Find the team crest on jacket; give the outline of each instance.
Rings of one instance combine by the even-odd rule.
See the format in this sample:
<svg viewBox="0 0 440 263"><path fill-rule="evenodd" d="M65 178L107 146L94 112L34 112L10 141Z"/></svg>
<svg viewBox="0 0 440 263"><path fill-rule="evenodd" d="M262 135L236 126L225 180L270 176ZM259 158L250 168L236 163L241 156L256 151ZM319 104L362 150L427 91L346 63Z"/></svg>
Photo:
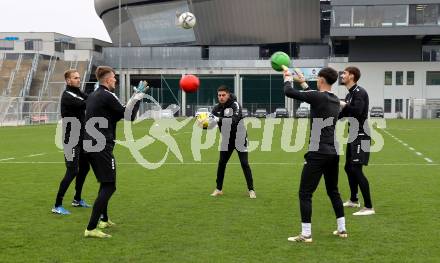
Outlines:
<svg viewBox="0 0 440 263"><path fill-rule="evenodd" d="M230 108L226 108L224 111L224 116L227 117L232 116L232 109Z"/></svg>

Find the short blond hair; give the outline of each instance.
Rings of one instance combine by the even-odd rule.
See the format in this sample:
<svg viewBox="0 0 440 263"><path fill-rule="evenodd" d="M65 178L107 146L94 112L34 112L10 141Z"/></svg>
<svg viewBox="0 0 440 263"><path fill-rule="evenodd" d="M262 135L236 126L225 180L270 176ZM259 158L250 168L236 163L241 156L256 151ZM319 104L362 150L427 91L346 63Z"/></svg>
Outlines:
<svg viewBox="0 0 440 263"><path fill-rule="evenodd" d="M101 81L107 74L112 73L116 74L115 73L114 69L108 66L98 66L95 72L95 75L98 81Z"/></svg>
<svg viewBox="0 0 440 263"><path fill-rule="evenodd" d="M80 73L75 69L68 69L70 70L66 70L64 73L64 79L66 80L70 78L73 73Z"/></svg>

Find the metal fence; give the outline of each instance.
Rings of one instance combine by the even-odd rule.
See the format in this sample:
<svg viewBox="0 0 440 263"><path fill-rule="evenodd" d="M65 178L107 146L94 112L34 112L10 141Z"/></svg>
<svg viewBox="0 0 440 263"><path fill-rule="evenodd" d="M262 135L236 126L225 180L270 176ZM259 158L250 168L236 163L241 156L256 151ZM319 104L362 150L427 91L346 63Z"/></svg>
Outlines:
<svg viewBox="0 0 440 263"><path fill-rule="evenodd" d="M409 118L412 119L439 119L440 117L440 99L411 99L410 101L409 112Z"/></svg>
<svg viewBox="0 0 440 263"><path fill-rule="evenodd" d="M45 101L31 100L34 98L14 97L0 97L0 126L12 126L29 125L51 123L56 123L60 119L59 106L59 101Z"/></svg>

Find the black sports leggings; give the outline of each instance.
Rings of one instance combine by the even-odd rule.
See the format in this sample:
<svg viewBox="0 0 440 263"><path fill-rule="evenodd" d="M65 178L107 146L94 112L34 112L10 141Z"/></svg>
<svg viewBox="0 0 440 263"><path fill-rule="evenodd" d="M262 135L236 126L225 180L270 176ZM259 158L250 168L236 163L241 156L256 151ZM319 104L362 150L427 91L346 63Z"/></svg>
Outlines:
<svg viewBox="0 0 440 263"><path fill-rule="evenodd" d="M217 175L217 179L216 181L218 190L222 190L223 183L224 179L226 166L234 150L235 149L230 149L227 151L220 151L220 156L218 164ZM249 190L254 190L252 173L249 165L248 158L248 152L242 152L237 150L241 165L246 181L248 189Z"/></svg>
<svg viewBox="0 0 440 263"><path fill-rule="evenodd" d="M72 181L76 178L75 187L75 194L74 199L80 202L81 198L82 189L87 175L90 169L90 165L84 153L80 151L79 155L74 157L73 161L69 161L65 160L66 164L66 172L64 177L60 183L58 192L56 198L55 207L62 206L63 198L66 192ZM76 150L78 151L81 149L76 146Z"/></svg>
<svg viewBox="0 0 440 263"><path fill-rule="evenodd" d="M366 208L372 208L372 203L370 194L370 190L369 183L362 170L362 164L353 164L347 161L344 168L347 174L348 179L350 188L351 195L350 200L354 202L358 202L358 185L360 189L364 200L364 204Z"/></svg>
<svg viewBox="0 0 440 263"><path fill-rule="evenodd" d="M108 221L108 215L107 213L108 203L112 195L116 190L116 183L114 182L102 182L99 191L98 196L94 203L92 212L91 217L89 223L87 227L87 230L92 230L96 228L99 220L102 214L102 221Z"/></svg>
<svg viewBox="0 0 440 263"><path fill-rule="evenodd" d="M299 191L300 207L301 217L302 223L311 223L312 211L312 198L313 194L317 188L321 177L324 176L325 183L327 194L332 204L336 218L344 217L344 213L342 200L341 200L338 188L338 170L339 156L336 155L322 154L314 152L308 152L305 156L305 163L302 171Z"/></svg>

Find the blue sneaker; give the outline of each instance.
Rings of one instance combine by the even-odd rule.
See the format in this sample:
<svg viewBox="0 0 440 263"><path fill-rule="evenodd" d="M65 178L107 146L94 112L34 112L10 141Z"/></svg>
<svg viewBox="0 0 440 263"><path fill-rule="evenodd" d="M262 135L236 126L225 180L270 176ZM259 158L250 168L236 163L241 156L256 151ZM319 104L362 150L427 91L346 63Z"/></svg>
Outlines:
<svg viewBox="0 0 440 263"><path fill-rule="evenodd" d="M67 215L72 214L62 206L57 206L59 207L53 207L51 211L52 211L52 213L63 215Z"/></svg>
<svg viewBox="0 0 440 263"><path fill-rule="evenodd" d="M74 200L72 202L72 206L77 207L89 208L92 206L88 204L84 201L86 200L81 199L80 201Z"/></svg>

